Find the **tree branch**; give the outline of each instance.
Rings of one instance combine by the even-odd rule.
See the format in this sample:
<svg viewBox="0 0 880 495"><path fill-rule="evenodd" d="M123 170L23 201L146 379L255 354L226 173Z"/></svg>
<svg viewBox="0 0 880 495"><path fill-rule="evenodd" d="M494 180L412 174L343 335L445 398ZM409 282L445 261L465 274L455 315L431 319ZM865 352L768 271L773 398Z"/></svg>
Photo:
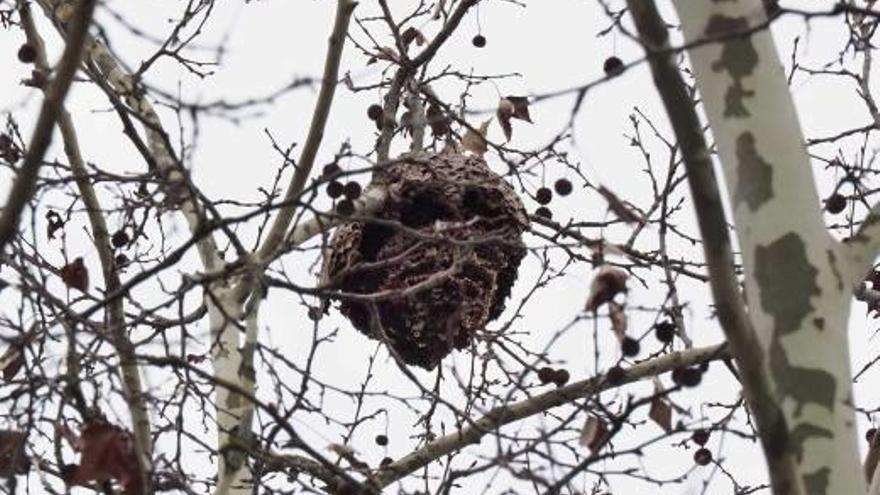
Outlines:
<svg viewBox="0 0 880 495"><path fill-rule="evenodd" d="M129 406L138 465L143 483L142 494L152 493L152 441L150 420L133 346L128 336L122 298L110 302L107 307L108 322L113 345L119 356L124 395ZM120 289L121 285L105 218L96 193L90 181L80 149L75 127L69 113L61 102L58 108L58 125L62 136L63 146L90 223L94 244L100 259L106 292L110 293ZM29 43L36 51L35 67L48 74L50 70L42 38L37 30L28 3L23 3L19 11L22 25ZM48 90L42 88L48 99Z"/></svg>
<svg viewBox="0 0 880 495"><path fill-rule="evenodd" d="M339 68L350 18L358 3L352 0L337 0L336 16L333 30L329 39L322 82L315 109L313 113L309 131L293 176L283 200L290 201L297 197L302 191L311 172L317 152L320 146L339 79ZM269 259L281 245L296 209L293 205L280 210L268 234L258 252L258 259Z"/></svg>
<svg viewBox="0 0 880 495"><path fill-rule="evenodd" d="M743 367L743 372L756 374L746 381L770 383L751 391L750 403L763 407L760 430L777 493L813 493L819 472L828 493L864 493L864 477L859 474L852 396L850 361L846 333L837 329L846 328L852 287L847 283L848 265L838 244L828 233L822 217L815 181L786 75L771 33L764 28L745 35L733 35L769 23L760 0L739 0L735 2L701 2L674 0L687 44L711 37L732 35L726 40L689 49L688 54L721 161L743 261L748 314L761 353L745 355L746 349L737 349L737 358L760 362L760 366ZM630 2L631 9L646 12L644 2ZM666 104L671 117L683 110ZM657 27L645 29L646 36L657 35Z"/></svg>
<svg viewBox="0 0 880 495"><path fill-rule="evenodd" d="M50 145L55 123L84 53L88 31L97 1L93 0L83 0L77 8L70 25L64 51L57 69L42 104L35 128L22 165L17 174L0 219L0 254L15 236L22 211L33 194L45 153Z"/></svg>
<svg viewBox="0 0 880 495"><path fill-rule="evenodd" d="M618 386L659 375L677 368L728 357L725 344L716 345L673 352L657 358L639 363L626 370L625 376L619 384L613 386L609 384L604 374L568 385L515 403L494 408L468 426L456 432L440 437L414 452L387 466L376 478L380 486L387 486L442 457L472 444L478 444L484 436L499 429L503 426L576 400L588 397Z"/></svg>

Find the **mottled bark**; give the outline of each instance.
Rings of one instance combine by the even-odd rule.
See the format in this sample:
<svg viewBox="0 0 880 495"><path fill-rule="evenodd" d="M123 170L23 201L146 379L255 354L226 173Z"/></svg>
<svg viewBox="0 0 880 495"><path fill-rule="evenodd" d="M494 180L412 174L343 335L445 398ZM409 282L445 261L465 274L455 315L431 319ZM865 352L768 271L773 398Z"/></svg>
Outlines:
<svg viewBox="0 0 880 495"><path fill-rule="evenodd" d="M844 258L841 247L826 231L809 159L786 78L760 0L698 2L679 0L675 2L687 42L695 45L688 52L724 172L743 260L749 316L761 346L764 366L769 369L773 395L782 409L787 433L777 438L779 451L795 457L803 494L865 493L865 483L858 454L846 332L853 268ZM776 493L790 493L777 486Z"/></svg>

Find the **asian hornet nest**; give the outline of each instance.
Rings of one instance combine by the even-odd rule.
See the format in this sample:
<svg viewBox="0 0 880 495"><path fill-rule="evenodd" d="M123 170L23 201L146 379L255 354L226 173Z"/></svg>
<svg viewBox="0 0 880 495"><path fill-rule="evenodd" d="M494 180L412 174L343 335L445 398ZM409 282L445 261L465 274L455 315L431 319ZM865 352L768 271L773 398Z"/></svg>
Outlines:
<svg viewBox="0 0 880 495"><path fill-rule="evenodd" d="M342 293L340 310L359 331L372 338L384 341L403 362L431 370L454 349L463 349L469 345L475 333L501 314L517 275L517 269L526 252L521 236L528 223L524 207L511 186L491 170L481 157L458 154L418 153L404 156L384 167L374 180L387 190L386 201L373 215L379 222L352 222L339 226L325 251L322 270L322 285ZM372 302L344 297L344 293L376 296Z"/></svg>

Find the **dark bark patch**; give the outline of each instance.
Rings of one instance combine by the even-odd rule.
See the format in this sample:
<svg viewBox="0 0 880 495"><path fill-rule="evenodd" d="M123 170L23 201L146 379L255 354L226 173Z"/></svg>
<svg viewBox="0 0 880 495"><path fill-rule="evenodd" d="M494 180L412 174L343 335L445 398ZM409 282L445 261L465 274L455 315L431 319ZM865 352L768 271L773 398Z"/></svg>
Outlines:
<svg viewBox="0 0 880 495"><path fill-rule="evenodd" d="M836 393L836 380L833 375L820 368L808 368L791 365L784 350L777 339L771 344L770 357L770 368L777 385L777 391L781 399L790 398L796 402L795 417L800 416L804 406L810 403L816 404L833 411Z"/></svg>
<svg viewBox="0 0 880 495"><path fill-rule="evenodd" d="M792 231L767 245L756 247L756 263L754 275L760 287L761 307L774 318L776 338L798 330L803 320L814 308L809 299L820 293L816 280L819 271L809 262L803 240Z"/></svg>
<svg viewBox="0 0 880 495"><path fill-rule="evenodd" d="M829 264L833 274L837 282L837 288L840 292L844 289L844 285L843 278L840 272L837 264L837 260L834 251L829 249L827 251L827 255L829 260Z"/></svg>
<svg viewBox="0 0 880 495"><path fill-rule="evenodd" d="M807 473L803 475L804 486L806 490L807 495L827 495L827 493L829 482L830 469L827 467L822 467L811 473Z"/></svg>
<svg viewBox="0 0 880 495"><path fill-rule="evenodd" d="M773 171L771 165L758 153L754 135L750 132L744 132L736 140L736 153L738 162L737 171L737 182L734 194L734 201L737 206L744 201L751 211L755 211L773 197Z"/></svg>
<svg viewBox="0 0 880 495"><path fill-rule="evenodd" d="M759 60L758 54L751 41L748 20L740 17L731 17L719 14L711 17L705 30L706 35L710 37L723 38L721 55L720 59L713 62L711 67L714 72L727 72L733 80L733 84L727 88L724 117L746 117L750 115L745 103L745 99L754 97L754 91L747 89L743 86L743 79L753 74ZM744 33L739 36L735 33Z"/></svg>
<svg viewBox="0 0 880 495"><path fill-rule="evenodd" d="M803 444L808 440L812 438L825 438L829 439L833 438L832 432L827 429L808 423L801 423L796 426L790 434L791 446L792 451L799 463L803 461Z"/></svg>
<svg viewBox="0 0 880 495"><path fill-rule="evenodd" d="M833 410L836 393L836 378L823 369L793 366L779 340L784 336L799 330L804 320L814 308L810 301L811 297L820 293L816 280L818 270L809 263L802 238L793 233L789 233L765 246L759 246L756 250L755 276L761 289L761 307L774 318L774 334L770 350L770 367L781 399L790 398L796 402L795 416L799 416L805 404L814 403Z"/></svg>

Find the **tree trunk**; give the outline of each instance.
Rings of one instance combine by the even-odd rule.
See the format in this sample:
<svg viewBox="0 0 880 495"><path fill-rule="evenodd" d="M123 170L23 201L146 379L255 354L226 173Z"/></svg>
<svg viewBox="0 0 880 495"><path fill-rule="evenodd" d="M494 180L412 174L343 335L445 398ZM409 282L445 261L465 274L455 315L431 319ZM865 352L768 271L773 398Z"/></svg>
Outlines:
<svg viewBox="0 0 880 495"><path fill-rule="evenodd" d="M720 156L743 262L749 314L763 351L763 361L785 418L787 434L778 438L777 452L794 454L803 490L795 491L810 494L858 494L867 491L858 454L855 416L853 411L850 363L846 331L852 283L863 275L825 228L810 163L789 89L760 0L705 1L675 0L698 87Z"/></svg>

